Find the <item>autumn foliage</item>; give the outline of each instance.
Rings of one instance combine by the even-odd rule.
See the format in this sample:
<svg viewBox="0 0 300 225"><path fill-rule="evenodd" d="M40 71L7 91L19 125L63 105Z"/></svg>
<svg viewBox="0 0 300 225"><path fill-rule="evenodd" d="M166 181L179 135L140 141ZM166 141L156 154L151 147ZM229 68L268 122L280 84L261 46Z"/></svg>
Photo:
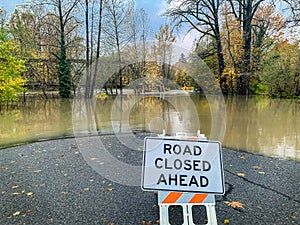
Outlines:
<svg viewBox="0 0 300 225"><path fill-rule="evenodd" d="M8 101L16 100L18 94L24 90L25 79L23 79L21 75L25 70L25 61L18 59L15 55L18 49L14 46L12 42L8 41L0 40L0 103Z"/></svg>

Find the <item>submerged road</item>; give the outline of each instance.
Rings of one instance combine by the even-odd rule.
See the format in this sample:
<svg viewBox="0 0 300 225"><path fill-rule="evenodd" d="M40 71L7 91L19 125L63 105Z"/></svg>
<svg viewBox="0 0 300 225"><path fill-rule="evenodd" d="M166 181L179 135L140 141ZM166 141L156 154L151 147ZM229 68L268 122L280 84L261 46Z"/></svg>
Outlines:
<svg viewBox="0 0 300 225"><path fill-rule="evenodd" d="M81 149L85 148L79 139L70 138L40 142L0 150L0 225L23 224L68 224L73 225L88 224L118 225L159 224L159 208L157 202L157 196L152 192L143 192L139 186L133 186L123 185L105 178L94 170L83 157ZM218 224L242 225L273 224L300 224L300 164L296 162L267 157L235 151L228 149L223 149L223 158L226 194L222 196L216 196L216 209ZM142 145L143 135L138 135L140 147L135 151L123 145L115 135L101 136L101 141L108 151L119 161L135 166L140 166L142 162ZM170 223L175 225L182 224L182 213L180 207L170 207ZM205 216L201 207L194 207L194 224L205 224ZM98 160L91 155L90 162Z"/></svg>

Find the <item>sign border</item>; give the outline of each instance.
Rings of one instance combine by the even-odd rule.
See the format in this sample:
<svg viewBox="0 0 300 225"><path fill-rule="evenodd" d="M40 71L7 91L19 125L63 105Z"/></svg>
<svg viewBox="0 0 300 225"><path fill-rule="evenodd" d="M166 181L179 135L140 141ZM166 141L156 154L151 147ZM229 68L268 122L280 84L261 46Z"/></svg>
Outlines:
<svg viewBox="0 0 300 225"><path fill-rule="evenodd" d="M175 137L146 137L145 136L144 141L143 157L142 170L141 189L144 191L163 191L178 192L197 193L211 194L220 195L224 195L225 193L225 188L224 171L223 166L222 151L222 147L220 142L218 141L204 140L187 139L183 138L183 139ZM170 189L166 188L167 189L157 188L145 188L144 185L145 175L144 177L145 172L145 168L146 150L146 140L149 139L155 139L163 141L167 140L172 141L182 141L193 142L212 143L217 143L219 147L219 157L221 170L222 188L222 192L216 192L187 190L174 189Z"/></svg>

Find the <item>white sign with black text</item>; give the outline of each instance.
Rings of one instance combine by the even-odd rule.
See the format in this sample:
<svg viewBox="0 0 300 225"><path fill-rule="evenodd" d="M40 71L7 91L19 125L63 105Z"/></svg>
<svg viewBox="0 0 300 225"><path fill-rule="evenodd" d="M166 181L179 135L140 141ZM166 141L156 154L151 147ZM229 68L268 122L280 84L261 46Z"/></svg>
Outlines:
<svg viewBox="0 0 300 225"><path fill-rule="evenodd" d="M166 138L146 137L144 143L143 169L142 180L142 190L162 190L169 191L192 192L208 193L215 194L224 194L224 179L222 162L221 145L219 142L211 141L187 140L182 140L174 138Z"/></svg>

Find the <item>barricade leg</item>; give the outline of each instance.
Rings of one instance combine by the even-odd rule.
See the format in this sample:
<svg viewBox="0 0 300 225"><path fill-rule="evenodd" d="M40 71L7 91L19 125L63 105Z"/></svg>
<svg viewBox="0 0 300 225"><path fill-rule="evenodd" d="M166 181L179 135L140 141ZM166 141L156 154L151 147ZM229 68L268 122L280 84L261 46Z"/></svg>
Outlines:
<svg viewBox="0 0 300 225"><path fill-rule="evenodd" d="M183 207L183 211L184 221L183 225L194 225L193 221L192 206L194 205L184 205Z"/></svg>
<svg viewBox="0 0 300 225"><path fill-rule="evenodd" d="M170 206L166 205L159 205L160 211L160 224L163 225L170 225L169 222L168 207Z"/></svg>
<svg viewBox="0 0 300 225"><path fill-rule="evenodd" d="M208 221L207 225L217 225L217 220L215 208L215 205L212 205L208 204L210 205L205 205L207 213L207 217Z"/></svg>

